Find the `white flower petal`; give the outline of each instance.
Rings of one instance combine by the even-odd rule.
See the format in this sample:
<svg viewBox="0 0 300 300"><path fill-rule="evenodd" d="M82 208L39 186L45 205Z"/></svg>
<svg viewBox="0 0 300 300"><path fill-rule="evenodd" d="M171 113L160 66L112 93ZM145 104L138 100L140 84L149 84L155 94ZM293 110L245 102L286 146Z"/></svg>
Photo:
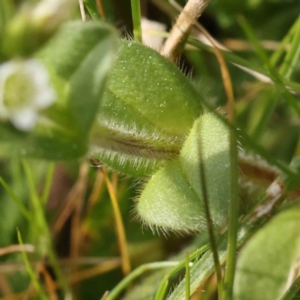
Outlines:
<svg viewBox="0 0 300 300"><path fill-rule="evenodd" d="M161 47L163 43L164 38L160 36L147 33L150 31L158 31L162 32L166 30L166 25L155 21L150 20L146 18L142 18L141 21L142 32L143 38L143 43L148 46L154 49L155 50L159 50Z"/></svg>
<svg viewBox="0 0 300 300"><path fill-rule="evenodd" d="M0 66L0 120L5 121L10 120L19 130L28 131L35 126L38 115L38 111L48 107L55 101L56 97L55 91L51 86L47 70L38 60L31 59L24 61L18 60L6 62ZM11 80L9 85L7 80ZM7 89L7 94L5 93L5 89ZM9 76L16 76L16 78Z"/></svg>
<svg viewBox="0 0 300 300"><path fill-rule="evenodd" d="M11 121L16 128L23 131L29 131L35 126L37 119L37 113L33 110L29 108L26 108L19 111L15 112L13 116L11 117Z"/></svg>

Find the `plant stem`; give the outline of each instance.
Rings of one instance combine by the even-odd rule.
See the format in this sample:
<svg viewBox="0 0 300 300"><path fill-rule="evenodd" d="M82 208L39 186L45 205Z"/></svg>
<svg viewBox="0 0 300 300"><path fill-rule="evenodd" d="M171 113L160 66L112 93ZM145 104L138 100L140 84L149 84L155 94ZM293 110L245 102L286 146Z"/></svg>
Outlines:
<svg viewBox="0 0 300 300"><path fill-rule="evenodd" d="M281 58L282 55L286 52L286 48L291 39L294 34L297 27L300 23L300 19L299 17L290 29L288 33L283 39L280 44L279 48L273 53L270 59L270 64L271 62L272 67L276 67L277 64Z"/></svg>
<svg viewBox="0 0 300 300"><path fill-rule="evenodd" d="M300 117L300 107L298 102L296 98L286 89L284 81L284 78L279 74L276 71L272 66L267 55L264 50L261 46L259 42L252 29L244 17L240 17L239 20L241 26L250 42L252 42L253 46L254 47L257 54L261 59L264 63L266 68L270 74L270 76L276 86L282 94L285 99L290 106L295 110L296 114ZM298 50L298 45L295 45L297 51L295 51L299 54L298 52L300 48Z"/></svg>
<svg viewBox="0 0 300 300"><path fill-rule="evenodd" d="M23 248L22 253L23 260L26 266L26 269L30 277L32 283L34 287L40 298L40 299L45 300L49 299L48 298L44 292L38 280L37 276L32 268L30 264L25 250ZM24 245L23 242L21 234L19 229L17 227L17 235L19 243L22 247Z"/></svg>
<svg viewBox="0 0 300 300"><path fill-rule="evenodd" d="M22 160L23 166L27 180L30 193L30 197L31 199L34 212L35 220L34 219L30 222L35 222L37 227L38 227L38 231L39 235L43 235L45 239L45 244L49 258L51 264L58 279L66 294L69 294L69 288L64 276L61 271L55 251L52 242L52 238L47 223L44 213L41 200L38 195L36 190L33 175L29 163L25 160L26 159Z"/></svg>
<svg viewBox="0 0 300 300"><path fill-rule="evenodd" d="M185 268L186 276L185 274L186 292L186 300L190 300L190 274L189 257L189 253L187 250L185 264Z"/></svg>
<svg viewBox="0 0 300 300"><path fill-rule="evenodd" d="M210 247L212 252L215 269L217 278L218 286L218 298L222 300L223 287L223 283L222 276L221 267L219 259L217 247L216 243L213 229L213 225L210 213L209 204L208 193L207 195L206 180L205 167L204 162L202 158L202 152L201 141L199 146L200 162L200 175L202 191L204 207L206 218L208 234L210 243ZM201 139L201 137L198 138Z"/></svg>
<svg viewBox="0 0 300 300"><path fill-rule="evenodd" d="M131 0L131 7L132 15L133 27L134 39L139 42L142 43L142 37L141 18L141 13L140 0Z"/></svg>
<svg viewBox="0 0 300 300"><path fill-rule="evenodd" d="M177 48L180 43L186 35L191 27L197 20L207 6L210 0L189 0L180 14L176 22L171 31L170 35L163 46L160 52L163 55L168 58L173 59Z"/></svg>
<svg viewBox="0 0 300 300"><path fill-rule="evenodd" d="M83 0L77 0L79 1L79 5L82 21L85 22L86 20L86 15L84 5Z"/></svg>
<svg viewBox="0 0 300 300"><path fill-rule="evenodd" d="M42 204L44 204L45 205L48 199L53 177L55 165L54 163L50 163L46 178L44 187L43 192L41 198Z"/></svg>
<svg viewBox="0 0 300 300"><path fill-rule="evenodd" d="M281 76L282 76L286 79L289 79L294 69L299 57L300 53L300 17L298 17L297 23L294 36L291 44L291 48L287 54L284 60L279 72Z"/></svg>
<svg viewBox="0 0 300 300"><path fill-rule="evenodd" d="M298 276L296 280L295 280L291 286L280 299L281 300L291 300L296 299L296 295L300 289L300 276Z"/></svg>
<svg viewBox="0 0 300 300"><path fill-rule="evenodd" d="M133 271L120 282L108 295L105 299L106 300L114 300L133 280L137 278L141 275L146 271L150 270L154 270L163 268L167 268L176 266L180 262L173 261L171 262L158 262L146 264L139 267Z"/></svg>
<svg viewBox="0 0 300 300"><path fill-rule="evenodd" d="M30 212L19 199L10 188L6 182L4 181L2 177L0 177L0 183L18 207L20 211L26 219L26 220L30 222L31 220L31 214Z"/></svg>
<svg viewBox="0 0 300 300"><path fill-rule="evenodd" d="M116 196L116 192L110 180L109 180L107 172L105 168L101 168L104 175L104 179L106 183L107 187L110 197L113 209L116 224L118 241L120 249L122 261L122 270L124 275L126 275L130 273L131 269L129 256L127 247L126 236L123 222L122 217L118 203L117 197Z"/></svg>
<svg viewBox="0 0 300 300"><path fill-rule="evenodd" d="M165 298L165 296L169 282L169 280L166 280L159 291L155 296L154 300L164 300Z"/></svg>
<svg viewBox="0 0 300 300"><path fill-rule="evenodd" d="M163 292L161 291L164 290L166 284L168 284L168 279L172 276L176 274L181 269L185 266L186 260L184 260L177 264L175 268L170 271L163 279L161 282L156 295L155 300L159 299L159 295ZM209 245L208 244L201 247L195 251L189 256L189 260L198 259L198 257L208 250L209 249Z"/></svg>
<svg viewBox="0 0 300 300"><path fill-rule="evenodd" d="M231 184L231 195L229 207L229 212L228 216L229 220L229 224L227 244L227 259L225 275L223 295L223 300L231 300L232 298L234 279L235 274L236 258L237 243L238 221L239 198L238 195L238 155L236 135L234 131L230 131L230 146L231 168L231 174L230 178Z"/></svg>

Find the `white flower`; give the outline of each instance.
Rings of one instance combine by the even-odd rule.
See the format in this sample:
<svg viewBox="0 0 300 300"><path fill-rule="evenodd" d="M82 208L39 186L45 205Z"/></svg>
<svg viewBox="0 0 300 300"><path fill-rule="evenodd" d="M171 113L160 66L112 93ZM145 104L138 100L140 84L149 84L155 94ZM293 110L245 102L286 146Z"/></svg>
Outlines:
<svg viewBox="0 0 300 300"><path fill-rule="evenodd" d="M141 24L143 36L143 43L149 47L153 48L153 49L158 51L161 47L163 43L164 38L160 36L157 33L156 35L150 32L153 31L164 32L166 29L166 25L165 25L161 23L144 18L141 19Z"/></svg>
<svg viewBox="0 0 300 300"><path fill-rule="evenodd" d="M42 25L46 27L50 30L54 30L64 21L68 19L71 15L72 9L77 2L74 0L43 0L38 3L31 12L31 20L39 26Z"/></svg>
<svg viewBox="0 0 300 300"><path fill-rule="evenodd" d="M50 84L49 80L48 73L44 66L36 60L31 59L24 61L10 61L0 65L0 121L11 121L16 128L23 131L29 131L34 127L37 121L39 111L48 107L55 101L56 94Z"/></svg>

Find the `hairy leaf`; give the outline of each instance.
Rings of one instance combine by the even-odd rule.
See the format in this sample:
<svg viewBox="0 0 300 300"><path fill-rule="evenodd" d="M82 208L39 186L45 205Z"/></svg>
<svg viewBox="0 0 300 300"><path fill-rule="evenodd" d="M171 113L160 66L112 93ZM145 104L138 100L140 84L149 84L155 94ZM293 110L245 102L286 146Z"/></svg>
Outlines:
<svg viewBox="0 0 300 300"><path fill-rule="evenodd" d="M188 79L169 61L150 48L131 41L121 40L119 44L115 65L109 75L109 80L100 109L97 122L93 128L92 141L92 154L97 158L120 171L134 176L143 176L153 172L164 160L173 159L178 155L184 139L195 121L199 117L201 110L200 102L197 94Z"/></svg>
<svg viewBox="0 0 300 300"><path fill-rule="evenodd" d="M230 166L228 129L219 119L212 114L204 114L195 123L182 149L178 159L168 163L155 174L151 178L142 192L137 205L137 211L140 216L149 226L160 227L164 229L186 232L203 230L206 226L200 175L200 162L204 165L206 186L209 204L213 221L216 226L222 226L226 222L227 216L227 207L230 194ZM200 157L200 150L202 154L202 161Z"/></svg>

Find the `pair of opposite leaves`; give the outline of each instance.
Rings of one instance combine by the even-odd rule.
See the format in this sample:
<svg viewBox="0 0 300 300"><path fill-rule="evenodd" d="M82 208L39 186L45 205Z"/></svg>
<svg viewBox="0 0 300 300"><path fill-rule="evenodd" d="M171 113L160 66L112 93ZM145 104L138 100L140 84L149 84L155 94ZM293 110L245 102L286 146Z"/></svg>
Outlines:
<svg viewBox="0 0 300 300"><path fill-rule="evenodd" d="M177 231L198 231L205 228L205 221L199 163L203 164L208 197L213 223L220 226L226 222L230 171L229 145L228 130L213 114L201 114L201 100L186 77L171 63L152 50L131 41L118 41L118 47L107 85L105 78L116 41L113 30L105 25L97 23L72 23L63 25L52 41L38 54L51 68L63 95L67 81L67 102L58 103L64 120L64 104L73 122L73 128L82 141L82 135L88 135L92 122L93 126L90 137L91 152L113 168L130 175L141 177L152 174L142 193L137 205L138 214L150 225ZM299 209L289 211L278 216L252 239L242 253L238 263L235 299L245 299L249 296L256 299L276 299L284 290L288 272L299 255L299 240L298 236ZM83 151L64 152L62 144L60 156L52 157L54 151L42 151L39 157L44 157L46 152L53 159L67 159L81 156ZM185 288L180 284L169 299L178 299L176 292L185 293ZM273 268L272 277L260 275ZM206 266L213 266L213 263L204 262ZM262 242L266 251L260 251ZM193 268L192 272L197 272L198 268ZM191 273L192 287L194 278ZM284 234L278 235L280 229Z"/></svg>
<svg viewBox="0 0 300 300"><path fill-rule="evenodd" d="M226 222L228 201L230 196L230 166L228 129L213 113L206 113L201 116L201 100L188 79L173 64L153 50L131 41L119 41L119 45L114 66L110 73L106 89L101 103L98 117L91 134L92 152L94 156L114 168L124 173L136 176L152 175L143 190L136 206L137 213L148 225L168 230L185 232L198 231L206 228L200 172L200 163L204 166L206 188L213 222L218 226L222 226Z"/></svg>
<svg viewBox="0 0 300 300"><path fill-rule="evenodd" d="M77 139L88 144L92 155L120 172L138 177L152 176L143 191L137 205L138 214L150 225L177 231L199 231L205 224L200 175L200 163L204 165L207 192L214 223L220 226L226 219L226 209L229 197L229 172L230 168L228 130L213 114L205 114L201 116L201 99L186 76L173 64L153 50L132 41L115 39L113 30L104 24L73 22L62 26L57 33L38 54L48 66L62 100L58 102L59 111L63 111L72 122L72 130ZM112 60L107 83L104 77ZM64 159L63 153L59 158ZM88 135L89 141L85 142ZM202 157L200 161L200 150Z"/></svg>

